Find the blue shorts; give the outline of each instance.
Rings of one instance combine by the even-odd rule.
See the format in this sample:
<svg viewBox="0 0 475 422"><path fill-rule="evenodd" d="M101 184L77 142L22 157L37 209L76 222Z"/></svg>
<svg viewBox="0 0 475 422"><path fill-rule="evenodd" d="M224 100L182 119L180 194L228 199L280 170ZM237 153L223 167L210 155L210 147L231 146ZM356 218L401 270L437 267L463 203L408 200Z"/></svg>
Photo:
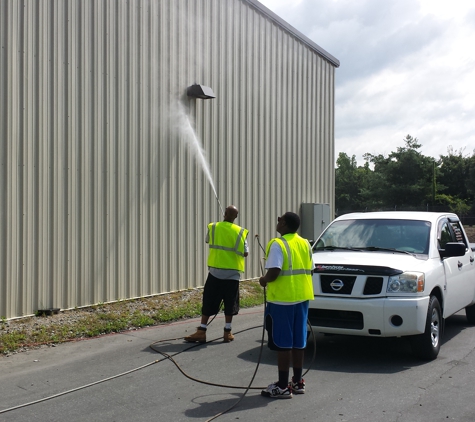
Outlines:
<svg viewBox="0 0 475 422"><path fill-rule="evenodd" d="M305 349L307 340L307 324L309 300L301 303L289 305L282 305L271 303L267 303L265 314L266 329L268 332L268 347L272 350L283 351L293 349Z"/></svg>

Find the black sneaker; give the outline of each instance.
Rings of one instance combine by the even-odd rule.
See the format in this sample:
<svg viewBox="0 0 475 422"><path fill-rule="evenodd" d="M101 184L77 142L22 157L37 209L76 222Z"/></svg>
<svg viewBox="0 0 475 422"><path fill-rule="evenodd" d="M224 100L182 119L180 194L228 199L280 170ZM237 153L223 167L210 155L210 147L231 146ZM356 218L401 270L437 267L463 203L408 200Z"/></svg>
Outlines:
<svg viewBox="0 0 475 422"><path fill-rule="evenodd" d="M271 384L266 388L267 389L261 391L261 395L267 397L271 398L284 399L288 399L292 398L292 392L289 384L285 389L283 389L278 386L278 382Z"/></svg>
<svg viewBox="0 0 475 422"><path fill-rule="evenodd" d="M295 394L305 394L305 382L303 378L299 382L295 383L293 377L292 380L290 384L291 386L292 392Z"/></svg>

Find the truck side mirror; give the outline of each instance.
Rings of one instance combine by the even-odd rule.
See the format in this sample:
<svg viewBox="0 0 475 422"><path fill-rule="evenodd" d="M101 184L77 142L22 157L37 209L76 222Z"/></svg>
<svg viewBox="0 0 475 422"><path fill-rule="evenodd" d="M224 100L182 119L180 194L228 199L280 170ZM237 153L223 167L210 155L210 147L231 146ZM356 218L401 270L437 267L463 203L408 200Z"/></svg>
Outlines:
<svg viewBox="0 0 475 422"><path fill-rule="evenodd" d="M441 258L446 258L450 257L463 256L465 255L466 248L465 244L457 242L450 242L445 245L445 249L439 249L439 251Z"/></svg>

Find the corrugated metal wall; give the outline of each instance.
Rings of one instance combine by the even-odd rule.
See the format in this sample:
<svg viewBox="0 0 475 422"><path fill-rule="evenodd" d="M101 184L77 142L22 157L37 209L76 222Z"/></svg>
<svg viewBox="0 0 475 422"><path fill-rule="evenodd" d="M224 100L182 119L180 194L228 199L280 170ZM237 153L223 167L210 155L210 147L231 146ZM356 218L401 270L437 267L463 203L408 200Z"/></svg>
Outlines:
<svg viewBox="0 0 475 422"><path fill-rule="evenodd" d="M0 316L10 318L34 313L37 309L74 307L203 286L206 275L207 245L203 242L207 223L222 218L212 187L193 148L195 133L203 148L222 207L232 203L241 210L237 223L249 229L250 252L245 279L258 276L261 253L255 240L256 233L264 244L275 235L276 216L288 210L298 211L302 202L334 204L334 64L268 14L255 0L27 0L0 0ZM189 99L185 89L195 82L212 88L217 98L210 100ZM196 131L187 131L187 115Z"/></svg>

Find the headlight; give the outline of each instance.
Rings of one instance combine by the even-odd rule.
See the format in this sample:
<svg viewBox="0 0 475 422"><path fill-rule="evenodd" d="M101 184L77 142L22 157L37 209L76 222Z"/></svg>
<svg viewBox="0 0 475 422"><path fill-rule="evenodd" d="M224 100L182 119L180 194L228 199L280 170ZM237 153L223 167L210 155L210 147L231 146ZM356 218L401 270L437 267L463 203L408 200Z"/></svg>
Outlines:
<svg viewBox="0 0 475 422"><path fill-rule="evenodd" d="M387 291L389 293L415 293L424 291L425 283L425 277L424 273L412 272L406 272L399 275L389 277Z"/></svg>

